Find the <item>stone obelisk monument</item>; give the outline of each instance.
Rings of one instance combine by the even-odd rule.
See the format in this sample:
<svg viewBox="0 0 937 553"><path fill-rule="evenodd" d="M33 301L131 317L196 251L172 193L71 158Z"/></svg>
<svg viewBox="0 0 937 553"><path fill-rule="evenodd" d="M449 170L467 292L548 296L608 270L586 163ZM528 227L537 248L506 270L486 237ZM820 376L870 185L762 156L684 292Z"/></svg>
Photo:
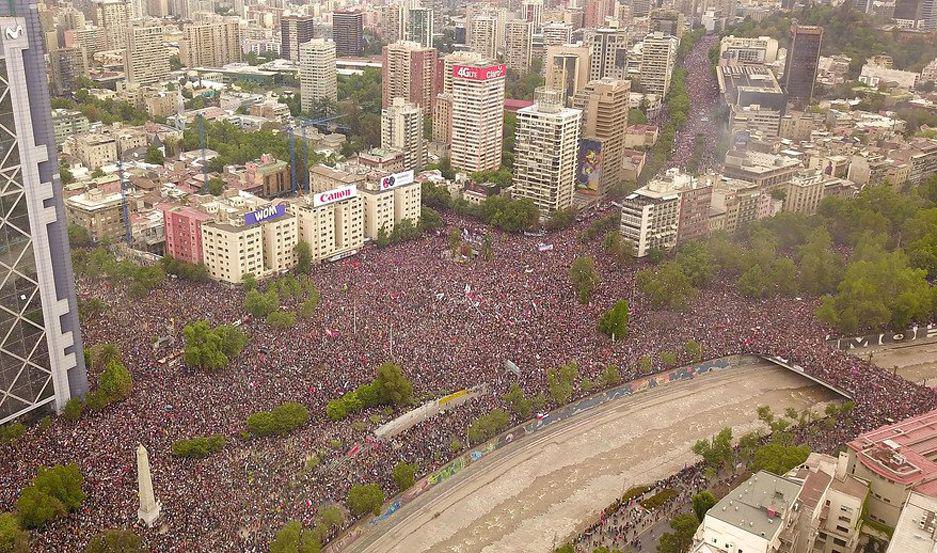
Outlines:
<svg viewBox="0 0 937 553"><path fill-rule="evenodd" d="M157 501L153 490L148 453L144 446L141 443L136 450L136 455L138 478L138 485L140 505L138 511L138 519L145 523L149 527L153 527L160 515L161 507L161 503Z"/></svg>

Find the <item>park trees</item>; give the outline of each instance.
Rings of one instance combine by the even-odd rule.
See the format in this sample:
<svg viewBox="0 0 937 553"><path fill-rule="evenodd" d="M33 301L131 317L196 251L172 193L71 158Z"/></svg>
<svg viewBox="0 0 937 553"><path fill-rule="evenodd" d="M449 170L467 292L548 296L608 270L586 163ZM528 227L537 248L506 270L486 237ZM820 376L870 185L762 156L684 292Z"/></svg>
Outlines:
<svg viewBox="0 0 937 553"><path fill-rule="evenodd" d="M294 247L294 252L297 257L297 263L296 267L297 271L303 274L308 273L312 264L312 253L309 243L300 239Z"/></svg>
<svg viewBox="0 0 937 553"><path fill-rule="evenodd" d="M77 509L86 496L82 490L83 477L77 466L73 463L68 465L59 465L49 468L40 468L38 473L29 486L24 489L16 503L16 514L22 524L28 528L38 528Z"/></svg>
<svg viewBox="0 0 937 553"><path fill-rule="evenodd" d="M621 339L627 336L628 332L629 314L629 303L625 300L618 300L613 307L603 314L598 323L598 327L599 331L613 339Z"/></svg>
<svg viewBox="0 0 937 553"><path fill-rule="evenodd" d="M185 363L189 366L211 371L218 370L224 367L241 352L247 342L247 335L232 325L219 325L213 329L206 320L199 320L184 327L183 333L185 341L184 356Z"/></svg>
<svg viewBox="0 0 937 553"><path fill-rule="evenodd" d="M730 465L733 459L732 442L732 429L727 427L721 430L717 435L708 440L704 439L698 440L693 446L692 451L703 458L704 462L710 470L717 472L724 467Z"/></svg>
<svg viewBox="0 0 937 553"><path fill-rule="evenodd" d="M510 415L504 409L493 409L488 413L477 417L469 426L467 432L467 436L471 445L475 445L486 441L494 437L507 428L510 422Z"/></svg>
<svg viewBox="0 0 937 553"><path fill-rule="evenodd" d="M640 270L636 275L637 286L648 299L654 308L666 308L674 310L682 310L686 308L690 299L696 294L696 290L692 285L691 280L676 262L671 261L662 264L656 272L651 269Z"/></svg>
<svg viewBox="0 0 937 553"><path fill-rule="evenodd" d="M85 553L145 553L147 550L144 546L141 539L131 530L119 528L113 528L104 531L96 535L89 543L85 550Z"/></svg>
<svg viewBox="0 0 937 553"><path fill-rule="evenodd" d="M375 515L380 514L380 510L386 496L378 484L374 484L357 484L352 486L348 493L346 502L349 509L353 515L357 517L370 512Z"/></svg>
<svg viewBox="0 0 937 553"><path fill-rule="evenodd" d="M321 550L321 544L317 535L311 530L304 528L301 522L293 520L281 527L270 546L270 553L319 553Z"/></svg>
<svg viewBox="0 0 937 553"><path fill-rule="evenodd" d="M845 333L853 333L863 328L881 329L888 328L898 330L906 328L912 321L924 321L933 314L937 297L935 290L926 280L926 270L911 267L906 254L901 251L886 252L880 239L865 237L859 244L834 295L825 297L816 316Z"/></svg>
<svg viewBox="0 0 937 553"><path fill-rule="evenodd" d="M276 290L272 287L265 292L262 292L255 288L250 289L245 297L245 302L244 306L246 311L256 318L264 318L278 308L279 304L279 297Z"/></svg>
<svg viewBox="0 0 937 553"><path fill-rule="evenodd" d="M255 436L259 437L284 435L304 425L309 419L308 409L304 405L294 402L285 402L269 411L262 411L251 414L247 419L248 430Z"/></svg>
<svg viewBox="0 0 937 553"><path fill-rule="evenodd" d="M676 516L671 520L670 525L672 531L661 535L658 544L657 553L684 553L688 551L693 543L693 537L700 523L700 522L693 513L684 513Z"/></svg>
<svg viewBox="0 0 937 553"><path fill-rule="evenodd" d="M569 277L575 292L581 304L588 304L595 289L599 283L599 276L596 270L595 260L590 257L580 257L572 262L569 273Z"/></svg>
<svg viewBox="0 0 937 553"><path fill-rule="evenodd" d="M713 507L717 502L716 498L709 490L704 490L694 495L691 498L693 510L697 520L702 521L709 509Z"/></svg>
<svg viewBox="0 0 937 553"><path fill-rule="evenodd" d="M0 513L0 552L7 553L28 553L29 549L29 537L27 532L22 528L20 523L16 516L11 513Z"/></svg>
<svg viewBox="0 0 937 553"><path fill-rule="evenodd" d="M802 292L812 295L821 295L834 292L842 277L844 266L843 258L832 249L832 240L828 231L822 227L816 229L809 235L805 244L798 249L799 261L799 287Z"/></svg>

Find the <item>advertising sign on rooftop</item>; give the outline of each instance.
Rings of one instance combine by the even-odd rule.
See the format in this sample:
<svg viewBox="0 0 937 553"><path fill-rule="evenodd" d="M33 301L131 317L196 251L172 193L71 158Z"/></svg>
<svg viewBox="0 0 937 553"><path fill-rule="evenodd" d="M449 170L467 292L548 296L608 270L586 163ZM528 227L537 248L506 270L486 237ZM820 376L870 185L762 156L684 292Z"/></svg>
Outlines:
<svg viewBox="0 0 937 553"><path fill-rule="evenodd" d="M323 192L315 193L313 196L313 206L317 207L352 198L357 196L357 188L354 184L353 185L345 186Z"/></svg>

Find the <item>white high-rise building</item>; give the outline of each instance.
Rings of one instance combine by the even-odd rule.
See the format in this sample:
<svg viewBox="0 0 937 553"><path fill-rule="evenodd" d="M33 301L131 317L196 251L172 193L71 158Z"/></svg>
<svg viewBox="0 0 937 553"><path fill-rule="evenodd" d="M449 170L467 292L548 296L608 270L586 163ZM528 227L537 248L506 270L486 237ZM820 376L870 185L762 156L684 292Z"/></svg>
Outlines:
<svg viewBox="0 0 937 553"><path fill-rule="evenodd" d="M657 32L645 36L641 50L642 56L640 66L640 82L644 93L654 93L664 97L668 92L675 63L678 44L676 37Z"/></svg>
<svg viewBox="0 0 937 553"><path fill-rule="evenodd" d="M608 77L615 79L627 79L628 34L626 30L614 28L600 28L598 29L587 29L584 33L584 44L592 49L589 81L597 80Z"/></svg>
<svg viewBox="0 0 937 553"><path fill-rule="evenodd" d="M422 109L400 97L394 97L391 105L382 110L381 127L381 147L397 149L403 152L404 158L404 168L408 170L420 171L425 166L427 154L423 131L423 113Z"/></svg>
<svg viewBox="0 0 937 553"><path fill-rule="evenodd" d="M543 43L545 47L554 46L562 46L570 43L572 36L572 26L566 23L553 22L542 26Z"/></svg>
<svg viewBox="0 0 937 553"><path fill-rule="evenodd" d="M467 41L469 48L485 57L492 59L497 59L499 42L498 37L498 30L499 22L497 17L488 15L472 15L469 19L467 30Z"/></svg>
<svg viewBox="0 0 937 553"><path fill-rule="evenodd" d="M524 20L511 20L506 23L505 30L505 46L504 59L506 64L511 70L520 74L526 74L530 66L531 60L531 53L533 26L531 22Z"/></svg>
<svg viewBox="0 0 937 553"><path fill-rule="evenodd" d="M169 57L163 39L163 26L154 25L152 26L133 26L127 31L125 61L127 78L130 83L140 85L154 84L167 76L170 72Z"/></svg>
<svg viewBox="0 0 937 553"><path fill-rule="evenodd" d="M131 13L130 4L124 0L96 0L94 4L94 22L97 27L104 30L106 46L107 49L121 49L126 47L127 35Z"/></svg>
<svg viewBox="0 0 937 553"><path fill-rule="evenodd" d="M506 65L484 60L463 65L454 65L452 69L451 166L470 172L496 170L501 166Z"/></svg>
<svg viewBox="0 0 937 553"><path fill-rule="evenodd" d="M310 111L318 99L328 99L337 102L336 54L334 42L321 39L314 39L299 46L299 74L301 90L301 106L303 111Z"/></svg>
<svg viewBox="0 0 937 553"><path fill-rule="evenodd" d="M574 194L581 121L582 114L581 110L563 107L564 100L562 92L541 88L536 91L534 105L518 110L515 140L515 154L513 183L514 197L531 199L544 214L572 207Z"/></svg>

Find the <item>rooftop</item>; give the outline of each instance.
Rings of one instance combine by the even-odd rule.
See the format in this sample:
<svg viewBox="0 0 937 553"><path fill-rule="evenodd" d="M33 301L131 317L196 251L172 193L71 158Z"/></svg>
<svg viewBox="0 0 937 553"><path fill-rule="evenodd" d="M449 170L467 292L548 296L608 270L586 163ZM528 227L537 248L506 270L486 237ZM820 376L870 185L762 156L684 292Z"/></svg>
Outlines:
<svg viewBox="0 0 937 553"><path fill-rule="evenodd" d="M933 553L937 548L937 499L912 491L902 511L886 553Z"/></svg>
<svg viewBox="0 0 937 553"><path fill-rule="evenodd" d="M917 490L929 495L937 495L937 440L937 409L918 416L862 434L847 445L861 463L872 472L903 485L917 486Z"/></svg>
<svg viewBox="0 0 937 553"><path fill-rule="evenodd" d="M776 476L768 472L760 471L721 500L707 513L707 517L712 517L757 536L771 540L782 528L781 520L792 507L801 490L801 484L783 477Z"/></svg>

